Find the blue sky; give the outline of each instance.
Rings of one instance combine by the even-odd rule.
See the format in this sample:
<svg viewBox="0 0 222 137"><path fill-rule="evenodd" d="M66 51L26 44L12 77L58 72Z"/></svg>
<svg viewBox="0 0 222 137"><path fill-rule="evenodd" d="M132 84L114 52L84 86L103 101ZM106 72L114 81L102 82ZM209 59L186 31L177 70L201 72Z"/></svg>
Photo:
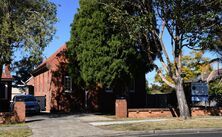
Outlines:
<svg viewBox="0 0 222 137"><path fill-rule="evenodd" d="M51 1L58 5L59 5L57 11L58 23L56 24L56 28L57 30L53 40L52 41L45 50L44 53L44 55L46 58L53 54L56 50L68 41L70 37L70 32L71 28L70 26L73 21L74 16L79 6L79 0L49 0ZM164 34L163 40L166 45L166 48L168 52L171 59L172 59L172 54L171 56L172 50L171 45L168 33L166 31ZM153 82L155 74L154 70L153 72L150 73L146 75L146 79L151 83ZM190 50L186 49L184 51L185 54L188 54ZM210 53L205 54L209 57L213 55ZM158 62L157 64L159 64Z"/></svg>
<svg viewBox="0 0 222 137"><path fill-rule="evenodd" d="M56 25L56 28L57 30L53 40L52 41L46 48L44 52L44 56L47 58L54 53L57 49L68 41L70 37L70 29L71 31L70 25L73 21L74 16L79 6L79 0L49 0L61 6L58 6L57 12L57 16L59 20ZM155 75L155 72L150 72L152 73L147 74L146 77L148 81L152 82ZM168 39L166 38L163 40L169 45L170 43ZM170 48L167 49L170 50Z"/></svg>
<svg viewBox="0 0 222 137"><path fill-rule="evenodd" d="M71 31L70 25L73 21L74 16L77 11L77 10L79 6L79 0L49 0L60 6L58 6L57 12L57 16L59 21L57 22L56 27L57 30L53 40L52 41L47 47L44 52L44 56L47 57L48 57L53 54L56 50L68 41L70 37L70 29Z"/></svg>

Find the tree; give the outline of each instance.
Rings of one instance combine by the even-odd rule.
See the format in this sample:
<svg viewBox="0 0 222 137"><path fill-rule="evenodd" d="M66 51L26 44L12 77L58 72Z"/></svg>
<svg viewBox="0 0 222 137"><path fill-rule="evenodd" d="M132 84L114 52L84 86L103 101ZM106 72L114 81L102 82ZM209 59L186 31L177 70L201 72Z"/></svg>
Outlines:
<svg viewBox="0 0 222 137"><path fill-rule="evenodd" d="M181 60L182 64L182 73L184 82L189 82L194 80L200 77L202 81L203 80L211 73L212 69L210 62L211 61L210 58L208 58L204 57L204 55L203 51L194 51L190 52L190 55L183 56ZM155 77L155 83L156 81L159 85L160 83L160 90L163 92L168 92L174 90L166 84L157 73ZM168 81L173 82L173 81L169 75L169 73L165 74L164 75ZM173 66L173 63L172 64Z"/></svg>
<svg viewBox="0 0 222 137"><path fill-rule="evenodd" d="M217 102L217 106L221 106L222 104L222 90L221 77L218 78L214 80L209 82L209 91L210 99L215 100Z"/></svg>
<svg viewBox="0 0 222 137"><path fill-rule="evenodd" d="M163 54L158 54L159 59L162 65L161 67L157 65L156 68L158 73L164 82L168 85L176 90L178 105L181 117L186 118L190 117L190 112L186 100L184 92L183 84L182 69L182 64L181 60L183 55L183 51L186 47L192 50L209 49L210 47L208 44L211 40L215 38L215 30L221 30L221 1L211 1L191 0L187 1L179 0L175 1L169 0L159 0L151 1L153 0L141 1L137 0L133 1L129 1L125 0L121 1L117 0L113 0L107 7L113 8L114 9L112 13L114 22L117 17L123 25L129 26L129 24L132 26L136 25L138 29L139 28L146 30L145 36L149 42L150 38L154 39L156 48L162 47L161 48ZM163 41L164 31L168 32L170 36L171 43L172 51L173 59L172 63L166 49L166 45ZM121 7L128 7L128 5L132 5L134 9L139 8L138 13L132 14L123 8ZM155 24L151 21L144 24L139 24L137 20L142 20L145 18L149 18L157 22ZM169 81L164 77L164 73L168 73L173 82ZM146 12L146 15L142 16L143 17L137 16ZM134 31L128 29L129 33L133 34ZM156 25L157 23L160 29L156 29ZM146 25L148 27L143 27ZM136 22L132 24L132 22ZM151 49L147 49L148 51Z"/></svg>
<svg viewBox="0 0 222 137"><path fill-rule="evenodd" d="M204 52L202 51L191 51L189 54L189 55L182 56L182 57L181 61L182 65L181 71L184 82L190 82L200 77L202 81L207 76L208 76L212 70L212 68L210 64L210 58L208 58L204 57ZM155 76L155 82L159 84L159 89L157 89L163 93L167 93L175 91L174 90L174 89L166 84L161 78L158 73ZM169 73L165 73L164 76L166 79L172 83L175 83L169 75ZM173 65L174 65L172 62L170 63Z"/></svg>
<svg viewBox="0 0 222 137"><path fill-rule="evenodd" d="M153 60L156 56L154 52L152 54L147 54L144 50L137 46L138 41L130 39L130 35L122 25L110 21L109 17L110 11L105 11L105 5L100 2L105 2L107 1L93 0L79 0L80 6L78 13L75 16L73 24L72 23L71 39L68 43L69 59L71 64L77 64L76 67L71 66L71 72L76 76L80 74L80 81L84 83L84 88L87 90L99 84L103 87L110 87L116 92L120 95L124 95L127 91L127 87L131 79L138 73L144 73L149 70L153 63L148 63L149 60L143 58L148 58L147 55Z"/></svg>
<svg viewBox="0 0 222 137"><path fill-rule="evenodd" d="M14 81L14 83L17 84L24 84L24 82L26 82L32 75L31 76L31 71L35 69L35 67L36 67L43 61L43 57L35 58L35 62L32 61L32 57L25 57L19 61L15 62L13 66L13 70L15 73L14 77L13 75Z"/></svg>
<svg viewBox="0 0 222 137"><path fill-rule="evenodd" d="M221 96L222 94L222 89L221 78L218 78L214 80L209 83L209 94L212 95L216 95Z"/></svg>
<svg viewBox="0 0 222 137"><path fill-rule="evenodd" d="M56 5L53 3L46 0L1 0L0 3L0 29L1 27L0 36L0 48L1 46L0 53L1 51L0 58L0 76L1 76L4 63L5 64L10 63L14 60L18 60L24 57L30 56L30 61L35 61L36 58L40 57L43 51L46 46L52 39L52 37L55 32L54 24L57 21L56 16Z"/></svg>
<svg viewBox="0 0 222 137"><path fill-rule="evenodd" d="M171 38L173 51L174 61L174 66L175 72L173 72L173 66L171 65L166 52L164 52L168 63L167 67L164 69L169 72L170 76L174 80L175 84L170 83L169 85L174 88L176 88L178 103L180 111L180 115L185 118L190 116L189 111L185 97L183 86L183 78L181 77L182 73L182 65L181 60L183 55L183 51L184 47L192 49L201 49L205 48L204 43L208 41L211 36L213 29L214 31L214 26L219 27L221 23L218 20L219 17L220 19L221 3L217 1L210 2L204 1L164 1L160 0L155 3L156 12L162 21L162 27L161 32L166 28L169 33ZM162 43L162 32L159 36L161 43ZM160 77L163 72L159 71ZM162 46L166 46L163 43ZM164 77L161 78L164 79Z"/></svg>

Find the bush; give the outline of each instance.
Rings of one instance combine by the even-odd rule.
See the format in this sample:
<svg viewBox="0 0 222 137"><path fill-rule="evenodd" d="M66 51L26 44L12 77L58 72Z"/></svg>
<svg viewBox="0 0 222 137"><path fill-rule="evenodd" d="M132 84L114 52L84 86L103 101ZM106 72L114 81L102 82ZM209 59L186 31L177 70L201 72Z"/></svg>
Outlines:
<svg viewBox="0 0 222 137"><path fill-rule="evenodd" d="M13 112L4 112L6 113L1 113L0 116L0 121L2 121L2 124L12 124L16 123L16 119Z"/></svg>

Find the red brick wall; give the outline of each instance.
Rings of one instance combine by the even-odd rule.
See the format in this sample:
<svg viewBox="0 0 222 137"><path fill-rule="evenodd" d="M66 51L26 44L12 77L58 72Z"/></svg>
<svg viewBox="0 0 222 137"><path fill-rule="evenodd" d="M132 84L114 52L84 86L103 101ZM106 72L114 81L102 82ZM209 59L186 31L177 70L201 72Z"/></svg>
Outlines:
<svg viewBox="0 0 222 137"><path fill-rule="evenodd" d="M16 102L14 106L14 111L12 112L3 112L5 113L0 112L0 124L18 123L21 123L25 122L26 117L26 113L25 106L24 102Z"/></svg>
<svg viewBox="0 0 222 137"><path fill-rule="evenodd" d="M48 74L50 73L49 69L48 71L46 71L38 75L33 78L34 80L33 79L34 83L34 96L46 96L46 111L49 112L50 112L51 100L51 94L50 90L49 86L50 88L50 82L49 84L48 80L49 82L51 77Z"/></svg>
<svg viewBox="0 0 222 137"><path fill-rule="evenodd" d="M222 108L205 108L207 109L203 108L192 108L192 116L222 116Z"/></svg>
<svg viewBox="0 0 222 137"><path fill-rule="evenodd" d="M65 93L63 88L63 84L64 76L67 75L67 59L64 52L57 52L48 58L49 59L42 64L40 68L45 67L44 69L34 76L34 96L46 96L46 111L50 112L51 111L64 111L66 112L75 110L81 110L85 109L84 106L84 91L83 91L77 87L73 88L75 92L71 93ZM116 93L106 93L100 89L92 89L95 91L91 91L88 95L88 110L92 111L115 112L115 103ZM127 97L128 101L130 107L145 107L145 77L144 73L139 74L135 84L136 90L134 93L130 93ZM63 46L60 50L65 48Z"/></svg>
<svg viewBox="0 0 222 137"><path fill-rule="evenodd" d="M49 59L43 63L46 66L42 65L44 68L35 74L33 79L34 83L34 95L37 96L46 96L46 111L49 112L53 112L60 111L64 112L75 111L75 109L83 109L84 105L84 99L83 101L84 96L84 92L83 92L78 89L74 88L73 87L74 91L73 93L68 93L64 92L64 83L63 85L64 76L68 74L67 69L68 71L67 64L67 60L63 51L64 46L59 53L58 50L56 53L49 57Z"/></svg>
<svg viewBox="0 0 222 137"><path fill-rule="evenodd" d="M25 122L26 114L25 103L23 102L16 102L14 106L14 114L15 118L18 123Z"/></svg>
<svg viewBox="0 0 222 137"><path fill-rule="evenodd" d="M169 109L160 109L156 108L158 109L152 108L154 109L129 109L128 112L128 117L133 118L140 118L155 117L169 117L178 116L175 111L175 110L170 111Z"/></svg>
<svg viewBox="0 0 222 137"><path fill-rule="evenodd" d="M116 111L115 111L117 119L118 118L126 118L127 116L127 103L126 99L117 99L116 102L116 108L115 106L116 110L115 108Z"/></svg>
<svg viewBox="0 0 222 137"><path fill-rule="evenodd" d="M128 117L133 118L139 118L156 117L177 117L179 116L177 111L173 109L163 108L148 108L146 109L128 109ZM192 108L191 111L192 116L222 116L222 108Z"/></svg>

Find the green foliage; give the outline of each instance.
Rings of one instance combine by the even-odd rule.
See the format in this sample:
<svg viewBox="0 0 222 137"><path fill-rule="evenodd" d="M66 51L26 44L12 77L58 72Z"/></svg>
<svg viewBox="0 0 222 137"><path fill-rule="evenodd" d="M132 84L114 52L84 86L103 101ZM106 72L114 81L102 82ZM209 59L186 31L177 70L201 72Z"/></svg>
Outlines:
<svg viewBox="0 0 222 137"><path fill-rule="evenodd" d="M217 79L209 83L209 94L214 95L222 95L222 87L221 78L219 79Z"/></svg>
<svg viewBox="0 0 222 137"><path fill-rule="evenodd" d="M204 53L202 51L196 52L198 51L192 51L191 54L191 56L183 56L182 61L182 66L183 66L182 70L184 74L185 72L186 76L184 79L186 81L190 81L194 79L198 76L200 75L204 77L204 76L209 75L209 74L212 70L212 68L210 62L210 58L208 58L204 57Z"/></svg>
<svg viewBox="0 0 222 137"><path fill-rule="evenodd" d="M181 60L183 55L183 51L184 47L195 50L206 49L210 49L211 45L210 43L217 37L215 34L216 30L221 30L222 22L221 18L222 10L222 4L220 0L207 1L197 0L146 0L148 1L143 0L141 1L137 0L133 1L125 0L110 0L110 4L106 7L113 9L113 12L109 13L113 16L113 21L123 24L130 35L135 40L142 37L142 39L140 39L141 45L155 45L153 46L148 46L148 48L144 48L149 55L146 56L150 57L152 51L150 47L154 47L154 49L158 52L154 52L162 63L162 67L156 65L155 67L160 75L164 72L160 68L164 68L165 73L169 73L169 77L172 81L170 81L162 75L162 80L173 88L177 90L178 104L180 111L180 116L185 118L190 116L189 110L187 105L183 87L184 73L183 73ZM163 35L164 30L167 30L170 36L171 43L172 49L173 60L171 63L169 56L166 49L167 48L163 40ZM139 35L138 32L142 32L143 35ZM161 51L162 51L164 56L162 56ZM132 10L126 10L128 9L134 9ZM137 11L135 12L129 12L131 11ZM150 58L147 59L152 61ZM158 26L158 29L155 27Z"/></svg>
<svg viewBox="0 0 222 137"><path fill-rule="evenodd" d="M121 35L128 36L128 38L134 42L135 42L136 47L143 55L144 59L148 62L149 66L147 67L148 71L152 70L154 67L153 63L156 58L156 57L160 56L161 52L161 48L156 37L154 36L152 32L153 30L157 30L155 14L154 15L154 10L152 6L152 1L140 1L134 0L136 1L120 0L107 0L108 2L103 5L105 5L105 9L109 12L109 18L115 28L117 26L121 26L122 27L118 30Z"/></svg>
<svg viewBox="0 0 222 137"><path fill-rule="evenodd" d="M90 88L90 86L94 86L99 83L105 86L111 87L115 90L125 91L126 87L130 80L132 78L138 73L144 73L148 71L149 65L145 58L147 55L143 49L139 49L137 42L139 42L130 38L130 36L128 32L122 24L116 23L112 21L112 17L110 15L110 9L106 9L106 6L102 2L106 2L108 1L91 0L93 1L85 0L80 0L80 8L75 16L73 24L72 23L71 38L68 44L68 48L70 64L70 72L78 79L79 83L83 84L85 88Z"/></svg>
<svg viewBox="0 0 222 137"><path fill-rule="evenodd" d="M183 78L185 82L187 82L191 81L195 79L199 76L205 77L203 76L208 76L209 74L212 70L212 68L209 62L211 60L208 58L204 57L204 53L202 51L196 52L198 51L193 51L189 53L191 54L189 55L183 56L182 61L182 74L184 74L184 76ZM159 83L160 85L158 90L159 90L162 92L166 92L173 91L166 83L165 84L157 73L155 77L155 82ZM170 74L165 74L165 76L168 81L173 82L172 78L168 75Z"/></svg>
<svg viewBox="0 0 222 137"><path fill-rule="evenodd" d="M32 61L32 57L26 57L24 58L19 61L15 62L13 66L13 70L15 73L14 78L14 82L17 84L23 84L23 82L27 81L31 76L31 70L32 72L35 68L36 67L43 61L43 58L37 58L36 56L35 61L35 62Z"/></svg>
<svg viewBox="0 0 222 137"><path fill-rule="evenodd" d="M0 3L0 48L1 46L0 53L1 51L0 58L0 68L2 69L3 64L10 62L15 59L20 60L23 56L25 57L30 56L32 61L39 58L47 44L52 40L52 37L55 32L54 24L57 20L56 15L56 5L53 3L46 0L1 0ZM17 52L21 54L17 57L14 53Z"/></svg>
<svg viewBox="0 0 222 137"><path fill-rule="evenodd" d="M152 94L165 94L174 92L175 90L167 85L168 84L163 83L159 85L157 84L152 84L150 88L149 89L149 93Z"/></svg>
<svg viewBox="0 0 222 137"><path fill-rule="evenodd" d="M220 0L206 1L194 0L182 1L162 0L158 0L154 2L157 10L156 10L160 18L166 22L166 26L170 33L171 37L176 34L177 35L181 38L178 40L183 42L182 45L192 49L195 48L207 49L211 46L213 45L208 42L212 42L216 36L216 32L217 33L219 29L220 31L222 26L221 25L222 3ZM206 45L209 44L211 45ZM176 33L177 30L177 34Z"/></svg>

